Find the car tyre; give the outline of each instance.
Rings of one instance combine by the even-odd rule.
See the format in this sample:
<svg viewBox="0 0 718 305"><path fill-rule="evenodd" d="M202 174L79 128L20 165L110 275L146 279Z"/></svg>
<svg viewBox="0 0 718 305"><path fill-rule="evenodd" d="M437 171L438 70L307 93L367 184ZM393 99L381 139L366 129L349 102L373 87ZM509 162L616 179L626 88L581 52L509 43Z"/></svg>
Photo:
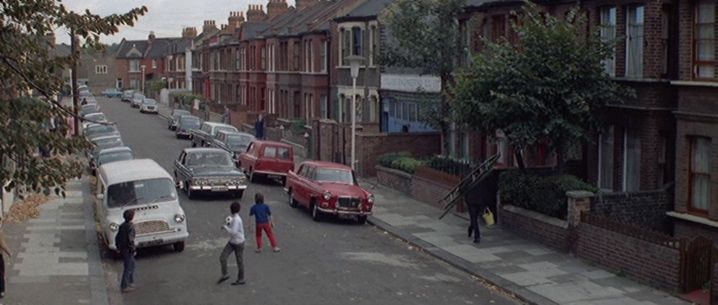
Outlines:
<svg viewBox="0 0 718 305"><path fill-rule="evenodd" d="M177 252L182 252L185 248L185 242L183 241L179 241L181 242L175 242L173 245L174 250Z"/></svg>
<svg viewBox="0 0 718 305"><path fill-rule="evenodd" d="M235 198L241 199L243 195L244 191L245 190L238 190L240 191L235 191L235 193L233 194Z"/></svg>
<svg viewBox="0 0 718 305"><path fill-rule="evenodd" d="M298 206L296 199L295 201L292 194L292 190L290 189L288 192L288 200L290 207L295 208L299 207Z"/></svg>
<svg viewBox="0 0 718 305"><path fill-rule="evenodd" d="M322 217L321 212L318 207L315 203L312 203L310 207L311 209L311 213L312 219L316 222L320 222Z"/></svg>
<svg viewBox="0 0 718 305"><path fill-rule="evenodd" d="M361 215L357 217L357 219L358 223L362 225L366 224L367 220L367 216L365 215Z"/></svg>
<svg viewBox="0 0 718 305"><path fill-rule="evenodd" d="M176 138L179 139L181 139L181 136L178 134L176 134Z"/></svg>
<svg viewBox="0 0 718 305"><path fill-rule="evenodd" d="M193 148L197 146L197 145L193 140L192 145Z"/></svg>
<svg viewBox="0 0 718 305"><path fill-rule="evenodd" d="M191 186L189 182L185 182L184 185L186 189L187 195L189 199L194 199L196 196L195 192L192 191Z"/></svg>

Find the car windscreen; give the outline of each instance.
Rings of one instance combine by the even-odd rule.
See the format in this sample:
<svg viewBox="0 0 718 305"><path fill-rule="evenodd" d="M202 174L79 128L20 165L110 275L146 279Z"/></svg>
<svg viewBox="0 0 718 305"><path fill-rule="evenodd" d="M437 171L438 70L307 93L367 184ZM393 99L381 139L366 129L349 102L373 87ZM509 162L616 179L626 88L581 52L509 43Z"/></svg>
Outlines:
<svg viewBox="0 0 718 305"><path fill-rule="evenodd" d="M98 158L98 162L96 162L100 165L104 164L118 161L131 160L133 159L132 153L128 151L120 151L118 152L107 153L101 154Z"/></svg>
<svg viewBox="0 0 718 305"><path fill-rule="evenodd" d="M223 151L221 152L196 152L188 155L186 165L189 166L233 166L233 163L228 153Z"/></svg>
<svg viewBox="0 0 718 305"><path fill-rule="evenodd" d="M110 208L138 205L176 199L177 196L173 182L167 178L156 178L154 179L148 179L125 182L114 184L109 186L107 192L107 203Z"/></svg>
<svg viewBox="0 0 718 305"><path fill-rule="evenodd" d="M143 102L143 104L150 105L155 105L158 103L155 100L151 99L144 99Z"/></svg>
<svg viewBox="0 0 718 305"><path fill-rule="evenodd" d="M191 129L198 129L200 126L200 120L197 118L181 118L179 122L180 129L181 128L186 130Z"/></svg>
<svg viewBox="0 0 718 305"><path fill-rule="evenodd" d="M95 104L89 104L87 105L83 105L81 109L81 115L83 115L83 116L91 113L95 113L99 111L98 106Z"/></svg>
<svg viewBox="0 0 718 305"><path fill-rule="evenodd" d="M249 145L254 139L253 137L249 136L244 136L240 135L238 136L232 136L228 137L227 142L227 144L231 150L236 151L245 151Z"/></svg>
<svg viewBox="0 0 718 305"><path fill-rule="evenodd" d="M188 111L184 110L174 110L174 112L173 116L177 118L179 118L184 115L190 115L192 114Z"/></svg>
<svg viewBox="0 0 718 305"><path fill-rule="evenodd" d="M291 160L291 157L288 148L284 147L267 146L264 148L264 152L263 156L267 158L273 158L285 160Z"/></svg>
<svg viewBox="0 0 718 305"><path fill-rule="evenodd" d="M85 115L85 119L91 120L97 122L101 122L106 121L106 118L104 114L102 113L94 113L90 114L89 113L86 117Z"/></svg>
<svg viewBox="0 0 718 305"><path fill-rule="evenodd" d="M92 126L85 130L85 132L86 136L91 137L94 135L100 134L104 134L117 133L117 129L115 126L111 125L94 125L96 126Z"/></svg>
<svg viewBox="0 0 718 305"><path fill-rule="evenodd" d="M99 150L108 148L119 147L124 145L120 137L114 137L112 138L102 139L94 141L95 147L95 151L99 151Z"/></svg>
<svg viewBox="0 0 718 305"><path fill-rule="evenodd" d="M215 127L213 134L215 135L220 131L226 131L235 132L239 131L235 128L231 126L217 126L219 127Z"/></svg>
<svg viewBox="0 0 718 305"><path fill-rule="evenodd" d="M315 174L315 180L320 181L329 182L333 182L349 184L357 184L351 171L347 170L340 169L318 168Z"/></svg>

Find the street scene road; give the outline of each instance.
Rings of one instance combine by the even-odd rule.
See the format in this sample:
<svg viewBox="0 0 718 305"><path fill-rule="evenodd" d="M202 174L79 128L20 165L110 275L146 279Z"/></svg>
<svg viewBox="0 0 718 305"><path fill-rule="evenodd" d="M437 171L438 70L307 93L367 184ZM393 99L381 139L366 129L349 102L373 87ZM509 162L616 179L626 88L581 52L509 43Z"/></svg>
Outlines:
<svg viewBox="0 0 718 305"><path fill-rule="evenodd" d="M130 304L228 304L232 303L263 304L516 304L518 303L486 287L469 275L412 248L403 242L369 225L358 225L354 220L331 220L314 223L306 210L293 209L288 205L286 194L278 183L264 182L251 184L241 200L242 208L241 215L245 222L247 241L244 254L247 284L243 286L231 286L227 283L216 285L220 273L218 256L229 238L220 228L229 212L230 197L202 196L195 200L189 200L184 192L180 192L180 202L187 215L190 236L185 250L180 253L174 252L170 246L140 250L137 261L136 280L137 290L115 301ZM174 160L183 148L190 146L190 141L176 139L173 133L167 130L167 121L160 116L140 113L118 99L97 98L110 121L116 122L125 143L133 149L136 158L152 158L172 174ZM259 254L254 252L255 241L248 213L255 192L262 192L272 209L276 225L275 230L281 249L281 253L273 253L268 246ZM122 266L121 261L104 258L109 290L118 292L118 281ZM234 277L235 264L230 259L230 274Z"/></svg>

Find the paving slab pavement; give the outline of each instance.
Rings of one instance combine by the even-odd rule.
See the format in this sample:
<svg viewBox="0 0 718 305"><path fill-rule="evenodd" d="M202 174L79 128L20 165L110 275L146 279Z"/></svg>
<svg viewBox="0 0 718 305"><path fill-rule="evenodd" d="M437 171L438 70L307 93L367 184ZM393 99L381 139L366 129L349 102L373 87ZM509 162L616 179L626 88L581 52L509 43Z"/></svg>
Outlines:
<svg viewBox="0 0 718 305"><path fill-rule="evenodd" d="M604 304L671 305L688 303L671 295L590 265L570 255L559 252L535 242L523 239L497 226L488 229L483 223L481 244L474 244L467 234L468 220L451 214L440 220L438 218L442 211L437 207L415 200L400 192L378 184L372 178L361 182L375 194L377 204L374 209L374 215L369 218L369 222L447 262L495 285L531 304L551 305L558 304L575 305Z"/></svg>
<svg viewBox="0 0 718 305"><path fill-rule="evenodd" d="M52 196L48 202L40 206L40 214L38 218L29 220L23 223L5 225L5 235L13 257L6 260L6 276L7 282L6 297L0 300L0 304L24 305L51 304L55 305L76 304L108 305L108 299L97 238L93 207L91 201L88 181L86 177L80 180L72 180L67 183L66 198Z"/></svg>

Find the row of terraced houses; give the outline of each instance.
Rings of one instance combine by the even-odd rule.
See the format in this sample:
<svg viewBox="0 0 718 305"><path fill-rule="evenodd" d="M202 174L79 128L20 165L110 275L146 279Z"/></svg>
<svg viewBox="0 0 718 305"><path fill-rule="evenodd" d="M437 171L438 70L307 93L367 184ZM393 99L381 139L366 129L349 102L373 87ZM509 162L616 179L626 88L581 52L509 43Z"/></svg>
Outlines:
<svg viewBox="0 0 718 305"><path fill-rule="evenodd" d="M407 150L423 155L444 153L456 158L477 161L502 151L501 166L512 166L511 149L499 133L488 135L456 128L452 131L450 151L441 151L438 133L420 120L419 110L423 100L436 98L440 88L438 78L420 74L411 69L381 66L378 57L391 34L383 20L393 0L298 0L292 8L283 0L271 0L265 5L252 5L244 12L231 12L225 25L206 20L198 34L196 28L184 28L179 38L156 38L152 34L147 40L123 42L117 55L119 77L125 86L138 88L149 79L166 78L170 90L188 90L201 95L211 105L223 105L243 115L261 113L283 120L303 120L314 126L345 126L349 119L351 97L357 96L357 120L360 126L358 155L362 175L375 175L376 155L389 151ZM603 38L616 41L614 58L605 62L605 69L615 80L636 90L637 98L610 107L610 125L571 157L571 167L574 172L607 192L635 193L671 188L672 210L666 214L673 220L675 236L705 235L718 242L718 49L716 45L717 0L585 0L581 1L538 1L550 13L560 16L579 4L595 29L599 29ZM511 36L511 12L520 8L522 1L504 0L469 0L460 23L468 58L472 53L481 51L480 37L496 40ZM310 156L346 163L346 157L325 151L326 143L333 143L332 149L344 150L347 140L342 131L331 133L319 128L307 128L313 132L305 144L318 147ZM543 146L526 152L530 165L550 165L553 159ZM346 58L350 54L364 57L355 93Z"/></svg>

